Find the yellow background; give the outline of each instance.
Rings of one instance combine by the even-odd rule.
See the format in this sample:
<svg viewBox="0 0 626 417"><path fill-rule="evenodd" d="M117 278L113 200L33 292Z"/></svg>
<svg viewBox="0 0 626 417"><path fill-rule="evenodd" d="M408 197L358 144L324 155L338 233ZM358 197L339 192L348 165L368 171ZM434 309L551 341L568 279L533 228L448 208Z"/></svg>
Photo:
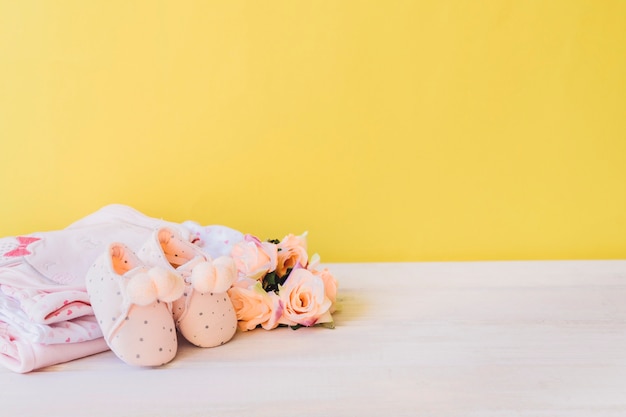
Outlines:
<svg viewBox="0 0 626 417"><path fill-rule="evenodd" d="M179 1L0 1L0 236L59 229L109 203L125 203L151 216L226 225L267 238L309 230L310 251L320 252L323 261L383 261L626 258L626 1L261 1L239 2Z"/></svg>

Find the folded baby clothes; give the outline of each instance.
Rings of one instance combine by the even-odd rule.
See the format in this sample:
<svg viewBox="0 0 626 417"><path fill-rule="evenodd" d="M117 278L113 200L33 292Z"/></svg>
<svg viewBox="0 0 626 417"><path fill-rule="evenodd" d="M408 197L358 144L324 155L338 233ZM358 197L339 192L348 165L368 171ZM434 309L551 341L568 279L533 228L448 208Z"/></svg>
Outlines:
<svg viewBox="0 0 626 417"><path fill-rule="evenodd" d="M81 358L108 350L108 346L102 337L95 339L81 342L48 344L38 343L33 343L29 338L23 338L19 331L15 332L9 325L0 321L0 364L12 371L20 373L25 373L48 366L62 363Z"/></svg>
<svg viewBox="0 0 626 417"><path fill-rule="evenodd" d="M244 240L244 234L241 232L226 226L220 225L213 225L203 226L196 222L191 220L182 222L182 226L186 228L191 234L190 240L203 251L207 255L212 258L217 258L221 256L230 256L234 245Z"/></svg>
<svg viewBox="0 0 626 417"><path fill-rule="evenodd" d="M98 256L103 253L111 242L120 241L132 248L139 248L156 228L167 226L176 229L188 240L191 236L189 230L178 224L147 216L127 206L115 204L107 206L61 230L0 239L0 293L4 301L0 303L0 364L18 372L28 372L37 368L86 356L106 350L106 343L92 328L94 316L85 287L85 278L88 270Z"/></svg>
<svg viewBox="0 0 626 417"><path fill-rule="evenodd" d="M62 343L79 342L96 339L102 337L103 335L93 315L85 315L77 318L65 320L58 320L51 323L42 323L31 320L21 308L19 302L15 299L0 292L0 323L4 323L6 329L12 328L11 333L20 335L23 340L41 344L55 344Z"/></svg>

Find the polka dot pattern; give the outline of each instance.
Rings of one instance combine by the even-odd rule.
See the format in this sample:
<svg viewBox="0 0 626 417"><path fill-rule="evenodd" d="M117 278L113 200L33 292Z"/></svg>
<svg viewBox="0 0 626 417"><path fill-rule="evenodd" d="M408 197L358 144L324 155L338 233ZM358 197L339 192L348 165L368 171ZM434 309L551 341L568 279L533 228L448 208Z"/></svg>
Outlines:
<svg viewBox="0 0 626 417"><path fill-rule="evenodd" d="M111 350L121 359L128 364L142 366L158 366L169 362L174 358L177 348L177 339L174 322L167 304L155 302L145 306L127 305L125 293L126 283L136 274L148 270L130 249L119 243L114 243L91 267L86 278L86 285L95 315Z"/></svg>
<svg viewBox="0 0 626 417"><path fill-rule="evenodd" d="M227 342L234 336L237 326L237 320L235 311L227 293L202 293L194 289L190 282L194 266L207 259L198 247L185 240L174 230L163 228L156 231L149 240L139 252L139 257L148 264L172 269L181 275L186 280L186 288L182 297L172 303L172 315L181 334L190 342L201 347L211 347L218 346Z"/></svg>
<svg viewBox="0 0 626 417"><path fill-rule="evenodd" d="M221 345L229 341L235 335L237 324L236 314L233 306L227 295L223 293L216 294L212 293L207 293L193 292L188 304L186 313L181 320L177 323L181 332L187 340L196 345L202 347L213 347Z"/></svg>

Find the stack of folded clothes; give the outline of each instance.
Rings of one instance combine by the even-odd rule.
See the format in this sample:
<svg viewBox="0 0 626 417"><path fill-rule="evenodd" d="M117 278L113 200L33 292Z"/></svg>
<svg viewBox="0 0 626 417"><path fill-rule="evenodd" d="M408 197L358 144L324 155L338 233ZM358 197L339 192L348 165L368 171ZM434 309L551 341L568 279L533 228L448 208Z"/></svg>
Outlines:
<svg viewBox="0 0 626 417"><path fill-rule="evenodd" d="M121 247L126 249L126 260L134 258L136 251L148 259L156 253L165 254L170 237L175 239L175 248L194 248L194 256L179 265L169 261L163 270L188 263L197 264L202 256L198 242L199 236L209 230L193 222L183 225L149 217L127 206L121 205L109 205L61 230L37 233L0 239L0 364L16 372L24 373L47 366L65 362L108 350L113 342L110 338L121 335L103 335L102 329L111 329L111 325L103 325L101 316L109 308L120 310L126 308L125 315L130 317L128 299L124 293L119 306L109 297L100 314L94 313L92 298L87 291L87 277L91 276L93 281L118 275L111 268L105 273L98 272L95 265L99 262L113 265ZM202 249L207 258L229 253L233 243L242 237L241 233L217 225L212 232L216 239L205 241ZM157 298L151 299L141 287L140 279L135 279L134 302L131 307L162 302ZM183 281L179 289L170 289L170 295L179 292L191 293ZM181 315L191 304L188 298L182 297ZM125 318L118 315L115 329L123 328ZM94 292L111 290L94 284ZM141 317L141 312L135 308L134 317Z"/></svg>

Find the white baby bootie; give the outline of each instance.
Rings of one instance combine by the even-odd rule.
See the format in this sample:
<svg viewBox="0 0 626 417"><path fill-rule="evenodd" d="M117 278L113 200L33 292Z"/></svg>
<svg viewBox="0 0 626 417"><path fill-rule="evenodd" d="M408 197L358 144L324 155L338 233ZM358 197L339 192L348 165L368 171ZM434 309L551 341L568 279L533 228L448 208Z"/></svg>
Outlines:
<svg viewBox="0 0 626 417"><path fill-rule="evenodd" d="M196 246L182 238L178 231L166 227L157 229L137 254L146 264L160 266L178 274L185 279L184 295L173 303L173 317L180 332L189 342L200 347L214 347L226 343L234 336L237 326L236 314L227 291L236 279L237 273L234 261L230 257L222 256L213 260L209 258Z"/></svg>
<svg viewBox="0 0 626 417"><path fill-rule="evenodd" d="M171 303L181 297L184 291L184 282L182 278L168 269L145 266L130 249L121 243L114 243L109 246L107 251L99 257L89 270L86 279L86 285L92 307L108 345L117 356L128 364L142 366L158 366L169 362L175 357L177 350L177 337L172 312Z"/></svg>

